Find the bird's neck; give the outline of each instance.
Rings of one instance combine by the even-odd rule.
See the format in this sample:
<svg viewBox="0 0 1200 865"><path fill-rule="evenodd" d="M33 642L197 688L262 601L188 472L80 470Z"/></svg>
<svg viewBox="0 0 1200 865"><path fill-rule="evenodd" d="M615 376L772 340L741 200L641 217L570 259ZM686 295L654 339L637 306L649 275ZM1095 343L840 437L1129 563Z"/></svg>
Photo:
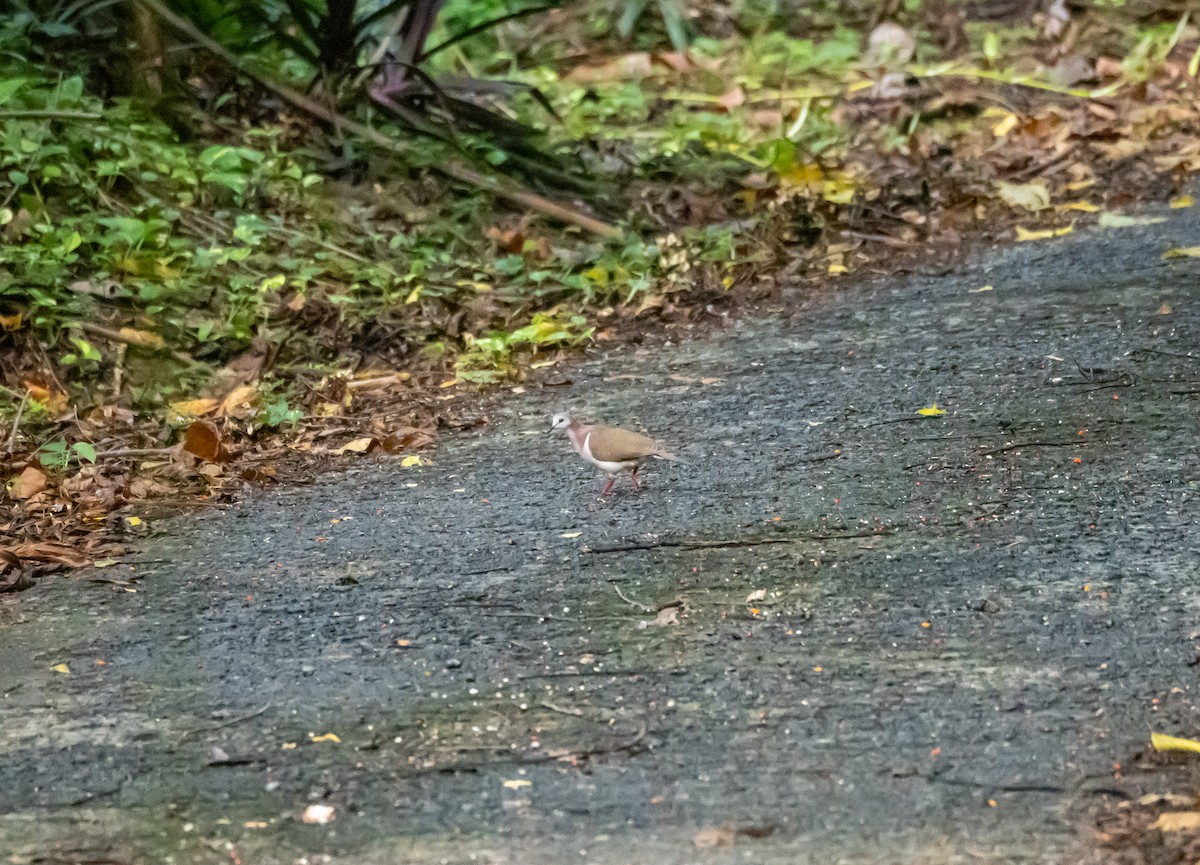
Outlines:
<svg viewBox="0 0 1200 865"><path fill-rule="evenodd" d="M582 452L584 443L590 428L576 420L572 419L566 430L570 441L574 449L578 452Z"/></svg>

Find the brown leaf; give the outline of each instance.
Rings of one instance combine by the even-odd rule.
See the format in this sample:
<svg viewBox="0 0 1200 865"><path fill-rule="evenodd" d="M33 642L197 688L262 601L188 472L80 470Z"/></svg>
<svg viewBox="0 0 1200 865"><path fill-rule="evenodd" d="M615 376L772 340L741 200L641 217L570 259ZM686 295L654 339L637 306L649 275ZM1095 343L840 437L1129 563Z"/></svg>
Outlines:
<svg viewBox="0 0 1200 865"><path fill-rule="evenodd" d="M69 407L67 395L61 391L41 384L34 381L26 380L22 382L29 393L29 398L43 405L51 415L58 416L66 413Z"/></svg>
<svg viewBox="0 0 1200 865"><path fill-rule="evenodd" d="M711 849L732 847L734 840L734 834L732 830L726 827L706 827L697 831L693 839L693 845L698 849Z"/></svg>
<svg viewBox="0 0 1200 865"><path fill-rule="evenodd" d="M381 445L378 439L371 437L363 437L351 441L338 448L336 452L340 455L351 453L369 453L378 449Z"/></svg>
<svg viewBox="0 0 1200 865"><path fill-rule="evenodd" d="M652 71L652 56L647 52L633 52L596 64L584 64L577 66L566 76L566 80L582 84L624 80L649 76Z"/></svg>
<svg viewBox="0 0 1200 865"><path fill-rule="evenodd" d="M412 450L428 446L434 442L434 436L428 431L412 427L401 427L382 438L380 442L384 450L388 453L393 453Z"/></svg>
<svg viewBox="0 0 1200 865"><path fill-rule="evenodd" d="M21 559L41 561L61 564L75 568L82 567L90 564L90 558L75 548L59 542L46 541L26 543L9 549L14 554Z"/></svg>
<svg viewBox="0 0 1200 865"><path fill-rule="evenodd" d="M48 485L48 480L46 474L35 466L27 466L24 471L9 483L8 493L14 500L23 501L30 498L46 489Z"/></svg>
<svg viewBox="0 0 1200 865"><path fill-rule="evenodd" d="M740 85L736 85L718 98L715 103L717 107L727 112L744 104L746 100L746 94Z"/></svg>
<svg viewBox="0 0 1200 865"><path fill-rule="evenodd" d="M152 332L139 330L123 326L119 331L120 336L126 343L159 351L165 347L165 342L162 336Z"/></svg>
<svg viewBox="0 0 1200 865"><path fill-rule="evenodd" d="M32 577L25 573L22 561L17 555L6 550L0 550L0 592L17 592L26 590L34 585Z"/></svg>
<svg viewBox="0 0 1200 865"><path fill-rule="evenodd" d="M678 619L679 607L675 606L671 606L659 610L654 620L655 625L665 626L678 624Z"/></svg>
<svg viewBox="0 0 1200 865"><path fill-rule="evenodd" d="M212 422L205 420L197 420L188 427L183 440L183 450L204 461L215 463L225 462L228 458L228 454L223 446L220 434L216 427Z"/></svg>
<svg viewBox="0 0 1200 865"><path fill-rule="evenodd" d="M261 396L259 389L255 385L248 384L237 387L225 396L221 403L219 414L240 419L248 418L257 412Z"/></svg>
<svg viewBox="0 0 1200 865"><path fill-rule="evenodd" d="M169 405L169 415L183 419L197 418L209 414L217 409L222 404L219 400L211 398L196 399L174 402Z"/></svg>

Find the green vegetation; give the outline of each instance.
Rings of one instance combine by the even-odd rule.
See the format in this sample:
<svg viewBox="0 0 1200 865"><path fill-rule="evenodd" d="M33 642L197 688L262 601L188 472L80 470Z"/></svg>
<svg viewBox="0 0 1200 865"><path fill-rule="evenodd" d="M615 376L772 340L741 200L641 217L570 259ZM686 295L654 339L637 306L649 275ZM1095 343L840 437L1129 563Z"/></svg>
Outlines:
<svg viewBox="0 0 1200 865"><path fill-rule="evenodd" d="M1183 154L1157 171L1190 171L1185 141L1193 120L1200 31L1189 18L1102 8L1069 24L1043 15L1000 23L967 20L960 3L906 3L880 31L875 4L690 3L674 0L581 3L306 0L77 3L23 0L0 25L0 426L9 470L30 462L63 473L100 459L93 430L75 422L92 411L130 411L141 445L168 442L197 415L234 418L222 432L244 437L354 413L336 382L401 372L424 385L515 381L574 347L652 322L700 319L716 304L763 295L776 279L825 278L951 245L982 221L993 235L1030 216L995 191L1010 176L1026 184L1072 145L1071 163L1044 188L1023 190L1044 221L1063 226L1099 205L1075 200L1123 159ZM232 412L221 400L250 383L249 408ZM1143 112L1150 93L1171 104L1158 113ZM1146 187L1123 167L1112 174Z"/></svg>

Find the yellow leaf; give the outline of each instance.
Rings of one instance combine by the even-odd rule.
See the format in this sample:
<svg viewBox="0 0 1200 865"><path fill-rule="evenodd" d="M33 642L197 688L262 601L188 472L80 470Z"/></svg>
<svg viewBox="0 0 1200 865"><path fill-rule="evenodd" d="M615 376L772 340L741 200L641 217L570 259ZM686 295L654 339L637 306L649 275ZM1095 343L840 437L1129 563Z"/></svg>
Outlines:
<svg viewBox="0 0 1200 865"><path fill-rule="evenodd" d="M1005 112L1005 116L997 123L992 128L992 132L995 137L1000 138L1005 137L1018 124L1018 118L1014 113Z"/></svg>
<svg viewBox="0 0 1200 865"><path fill-rule="evenodd" d="M373 437L362 437L364 438L355 439L339 448L337 454L356 453L367 453L373 446L377 444L377 440Z"/></svg>
<svg viewBox="0 0 1200 865"><path fill-rule="evenodd" d="M1020 226L1016 226L1016 238L1018 242L1049 239L1066 235L1073 231L1073 226L1068 226L1056 229L1034 230L1029 230Z"/></svg>
<svg viewBox="0 0 1200 865"><path fill-rule="evenodd" d="M1157 750L1182 750L1200 753L1200 741L1151 732L1151 744Z"/></svg>
<svg viewBox="0 0 1200 865"><path fill-rule="evenodd" d="M187 419L192 419L206 415L216 410L221 402L212 398L202 398L171 403L168 407L168 422L179 421Z"/></svg>
<svg viewBox="0 0 1200 865"><path fill-rule="evenodd" d="M1157 830L1169 832L1174 831L1192 831L1200 829L1200 812L1194 811L1184 812L1165 812L1160 814L1154 824L1148 827L1152 830Z"/></svg>
<svg viewBox="0 0 1200 865"><path fill-rule="evenodd" d="M936 403L935 403L930 406L919 409L918 414L925 416L941 416L946 414L945 410L938 407Z"/></svg>
<svg viewBox="0 0 1200 865"><path fill-rule="evenodd" d="M517 789L532 787L532 781L524 779L507 779L502 782L502 786L506 789Z"/></svg>
<svg viewBox="0 0 1200 865"><path fill-rule="evenodd" d="M1190 195L1182 195L1170 200L1169 205L1171 209L1180 209L1192 207L1195 203L1194 197Z"/></svg>
<svg viewBox="0 0 1200 865"><path fill-rule="evenodd" d="M1186 257L1191 258L1200 258L1200 246L1191 246L1193 247L1173 248L1164 253L1162 257L1165 259L1182 258Z"/></svg>
<svg viewBox="0 0 1200 865"><path fill-rule="evenodd" d="M23 316L21 312L10 315L0 315L0 329L11 331L16 331L20 329L23 321Z"/></svg>
<svg viewBox="0 0 1200 865"><path fill-rule="evenodd" d="M404 457L401 461L401 466L405 468L429 464L419 456L413 455Z"/></svg>
<svg viewBox="0 0 1200 865"><path fill-rule="evenodd" d="M1090 202L1082 201L1069 202L1056 206L1055 210L1061 212L1072 211L1078 211L1092 213L1101 210L1098 206Z"/></svg>
<svg viewBox="0 0 1200 865"><path fill-rule="evenodd" d="M993 286L989 284L973 290L971 293L978 293L989 292L994 290Z"/></svg>
<svg viewBox="0 0 1200 865"><path fill-rule="evenodd" d="M51 667L52 671L64 674L69 674L70 672L69 668L67 663L60 663Z"/></svg>
<svg viewBox="0 0 1200 865"><path fill-rule="evenodd" d="M293 742L286 742L281 744L281 750L293 750L297 748L297 743Z"/></svg>
<svg viewBox="0 0 1200 865"><path fill-rule="evenodd" d="M245 418L255 413L261 398L261 394L255 385L248 384L237 387L226 396L220 405L220 413L237 418Z"/></svg>
<svg viewBox="0 0 1200 865"><path fill-rule="evenodd" d="M830 203L847 204L853 201L858 187L853 181L845 178L831 178L824 183L822 189L822 197Z"/></svg>
<svg viewBox="0 0 1200 865"><path fill-rule="evenodd" d="M136 527L142 525L143 521L139 517L135 516L130 516L125 518L126 523L130 527Z"/></svg>
<svg viewBox="0 0 1200 865"><path fill-rule="evenodd" d="M341 743L340 737L333 733L327 733L319 736L315 735L310 736L310 741L314 742L321 742L328 741L336 743Z"/></svg>
<svg viewBox="0 0 1200 865"><path fill-rule="evenodd" d="M406 304L412 304L418 301L421 295L421 286L417 286L408 294L404 302Z"/></svg>
<svg viewBox="0 0 1200 865"><path fill-rule="evenodd" d="M1101 227L1112 228L1119 228L1151 225L1166 222L1166 217L1134 216L1105 212L1100 216L1098 223Z"/></svg>
<svg viewBox="0 0 1200 865"><path fill-rule="evenodd" d="M126 342L130 344L157 350L162 350L165 346L165 340L159 335L151 332L138 330L126 327L119 328L120 337Z"/></svg>
<svg viewBox="0 0 1200 865"><path fill-rule="evenodd" d="M439 387L443 388L447 388L455 386L460 383L458 379L451 379L440 383Z"/></svg>
<svg viewBox="0 0 1200 865"><path fill-rule="evenodd" d="M827 271L831 274L841 274L848 273L849 269L843 264L830 264Z"/></svg>
<svg viewBox="0 0 1200 865"><path fill-rule="evenodd" d="M1012 207L1033 211L1043 210L1050 206L1050 191L1043 183L1029 183L1017 184L1000 181L996 185L1000 198Z"/></svg>
<svg viewBox="0 0 1200 865"><path fill-rule="evenodd" d="M560 537L566 539L571 539L576 538L582 535L582 531L576 531L574 532L569 532L561 534Z"/></svg>

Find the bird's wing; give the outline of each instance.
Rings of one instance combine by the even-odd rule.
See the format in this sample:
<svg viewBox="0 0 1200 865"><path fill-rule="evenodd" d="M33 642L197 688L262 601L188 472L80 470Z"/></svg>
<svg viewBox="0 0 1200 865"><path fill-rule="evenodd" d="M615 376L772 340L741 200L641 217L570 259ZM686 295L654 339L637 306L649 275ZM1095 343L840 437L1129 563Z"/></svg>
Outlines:
<svg viewBox="0 0 1200 865"><path fill-rule="evenodd" d="M618 428L602 426L594 426L591 431L588 445L594 459L604 462L626 462L651 456L660 452L660 448L652 439L640 434Z"/></svg>

